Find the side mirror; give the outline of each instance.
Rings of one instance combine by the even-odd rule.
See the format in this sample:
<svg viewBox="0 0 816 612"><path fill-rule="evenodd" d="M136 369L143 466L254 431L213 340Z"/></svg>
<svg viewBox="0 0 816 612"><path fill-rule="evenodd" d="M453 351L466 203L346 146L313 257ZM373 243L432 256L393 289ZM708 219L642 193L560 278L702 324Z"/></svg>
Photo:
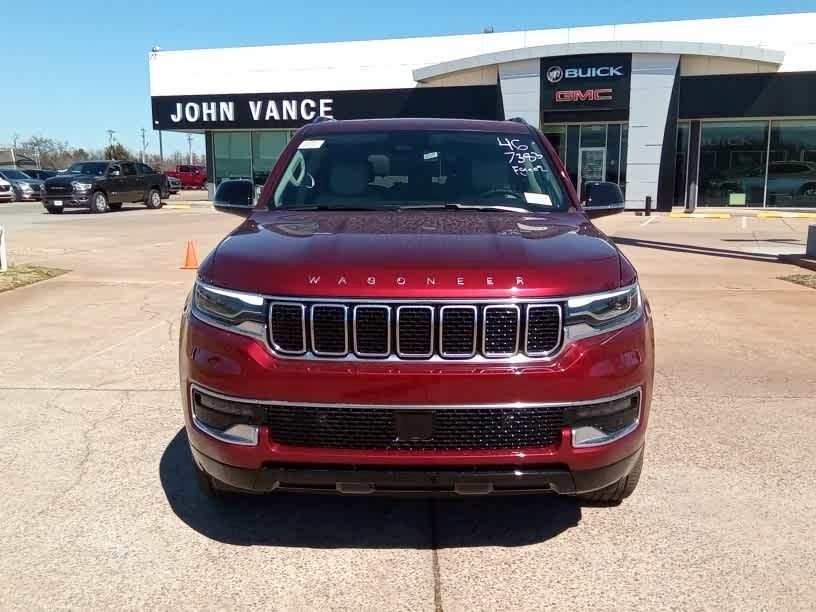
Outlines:
<svg viewBox="0 0 816 612"><path fill-rule="evenodd" d="M238 179L236 180L225 180L218 187L215 194L213 203L216 210L241 216L248 217L252 212L255 206L254 199L255 187L252 180Z"/></svg>
<svg viewBox="0 0 816 612"><path fill-rule="evenodd" d="M624 211L625 203L624 197L620 188L616 183L608 182L594 182L585 184L586 199L583 209L586 215L591 218L597 218Z"/></svg>

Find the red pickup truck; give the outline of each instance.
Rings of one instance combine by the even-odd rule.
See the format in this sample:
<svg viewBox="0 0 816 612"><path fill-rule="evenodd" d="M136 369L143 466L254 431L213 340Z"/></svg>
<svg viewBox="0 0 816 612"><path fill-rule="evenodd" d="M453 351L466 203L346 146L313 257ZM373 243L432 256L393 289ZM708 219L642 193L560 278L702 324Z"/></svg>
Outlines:
<svg viewBox="0 0 816 612"><path fill-rule="evenodd" d="M200 189L204 188L207 180L207 172L205 166L197 165L178 165L175 171L164 172L167 177L174 177L180 180L183 188L194 189Z"/></svg>

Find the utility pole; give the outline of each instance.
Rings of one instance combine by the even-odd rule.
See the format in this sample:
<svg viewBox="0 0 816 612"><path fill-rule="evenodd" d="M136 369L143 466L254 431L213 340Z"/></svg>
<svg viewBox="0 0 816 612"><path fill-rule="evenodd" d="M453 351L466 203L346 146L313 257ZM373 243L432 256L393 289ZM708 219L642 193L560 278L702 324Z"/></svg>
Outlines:
<svg viewBox="0 0 816 612"><path fill-rule="evenodd" d="M161 171L163 171L164 167L163 166L164 162L163 153L163 146L162 131L158 129L159 143L159 150L160 162L159 166Z"/></svg>
<svg viewBox="0 0 816 612"><path fill-rule="evenodd" d="M193 164L192 143L193 138L192 134L188 134L187 136L188 146L189 162L187 162L191 165Z"/></svg>
<svg viewBox="0 0 816 612"><path fill-rule="evenodd" d="M112 160L113 158L113 151L114 135L117 131L110 129L106 130L109 138L109 156Z"/></svg>
<svg viewBox="0 0 816 612"><path fill-rule="evenodd" d="M143 127L141 130L141 144L142 142L141 151L141 162L145 164L145 154L148 144L146 141L146 131Z"/></svg>

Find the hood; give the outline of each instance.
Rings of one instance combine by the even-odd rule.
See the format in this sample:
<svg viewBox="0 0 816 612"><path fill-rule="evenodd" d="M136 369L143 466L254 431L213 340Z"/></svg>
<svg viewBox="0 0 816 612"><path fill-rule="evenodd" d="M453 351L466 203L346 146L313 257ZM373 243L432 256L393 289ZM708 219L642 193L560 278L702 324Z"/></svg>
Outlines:
<svg viewBox="0 0 816 612"><path fill-rule="evenodd" d="M620 256L615 246L580 213L534 214L473 211L402 211L370 212L260 212L253 215L223 240L202 266L199 275L203 281L226 288L283 296L316 296L396 298L533 297L563 296L613 289L620 286Z"/></svg>
<svg viewBox="0 0 816 612"><path fill-rule="evenodd" d="M42 182L51 185L69 185L73 182L93 182L101 178L99 175L83 174L66 174L62 174L49 178Z"/></svg>

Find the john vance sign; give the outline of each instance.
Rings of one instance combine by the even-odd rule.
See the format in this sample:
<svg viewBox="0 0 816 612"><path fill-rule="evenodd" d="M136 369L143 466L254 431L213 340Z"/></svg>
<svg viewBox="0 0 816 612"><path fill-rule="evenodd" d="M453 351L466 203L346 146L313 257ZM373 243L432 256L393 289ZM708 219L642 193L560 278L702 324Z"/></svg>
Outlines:
<svg viewBox="0 0 816 612"><path fill-rule="evenodd" d="M338 119L385 118L396 117L420 117L488 119L501 118L497 87L492 85L453 87L422 87L401 89L239 94L220 94L185 96L157 96L152 98L153 128L161 130L216 130L296 128L309 123L318 117L332 117Z"/></svg>

